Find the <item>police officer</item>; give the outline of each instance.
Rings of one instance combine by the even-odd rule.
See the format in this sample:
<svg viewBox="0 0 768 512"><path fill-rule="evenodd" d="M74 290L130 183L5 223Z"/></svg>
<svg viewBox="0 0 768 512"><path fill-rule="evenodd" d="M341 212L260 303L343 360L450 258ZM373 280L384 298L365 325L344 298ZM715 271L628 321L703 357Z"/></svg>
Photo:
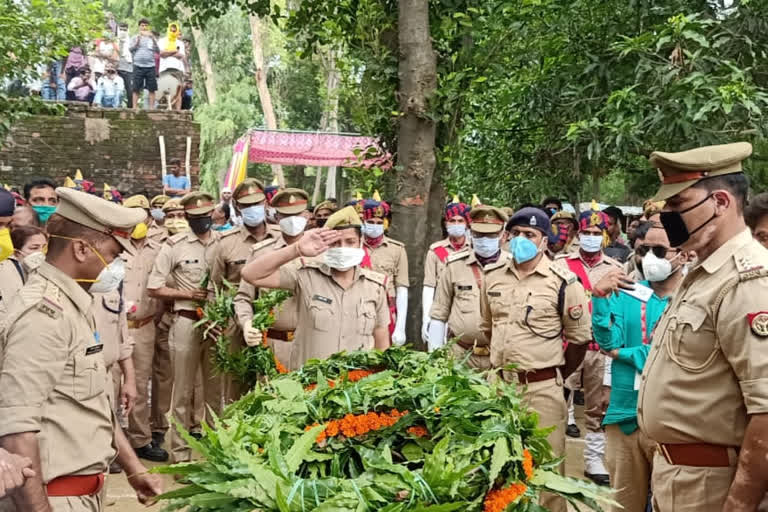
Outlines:
<svg viewBox="0 0 768 512"><path fill-rule="evenodd" d="M158 242L164 241L167 236L167 231L164 226L165 218L165 212L163 208L166 203L170 198L165 195L158 195L153 197L149 203L152 220L148 227L149 227L147 237Z"/></svg>
<svg viewBox="0 0 768 512"><path fill-rule="evenodd" d="M92 299L88 292L94 283L104 290L117 287L119 271L112 263L128 244L131 231L143 218L143 214L72 189L58 188L59 203L47 226L50 238L46 260L29 280L8 313L8 327L2 334L0 360L0 447L31 460L34 473L13 496L17 510L102 511L100 492L108 466L115 456L130 476L127 480L137 492L140 502L161 492L158 476L149 476L131 448L119 425L113 422L102 345L96 335L93 317L90 311Z"/></svg>
<svg viewBox="0 0 768 512"><path fill-rule="evenodd" d="M218 414L222 407L221 378L213 373L211 358L212 340L202 340L202 331L193 326L199 320L197 309L208 297L207 287L216 244L219 239L219 233L211 230L211 214L214 208L213 197L203 192L191 192L180 200L191 231L177 234L168 239L159 252L147 285L150 297L165 300L173 300L175 317L169 334L174 380L171 408L172 413L186 429L190 429L193 422L193 391L198 370L202 369L204 398L206 405ZM191 451L174 428L171 432L171 454L173 462L190 461ZM175 287L167 286L167 279L171 277Z"/></svg>
<svg viewBox="0 0 768 512"><path fill-rule="evenodd" d="M338 208L336 201L331 199L329 199L317 204L314 209L313 213L314 227L324 227L326 221Z"/></svg>
<svg viewBox="0 0 768 512"><path fill-rule="evenodd" d="M548 240L548 245L547 254L552 260L559 254L567 254L578 248L578 243L576 240L576 235L578 231L578 223L574 214L568 211L560 210L553 214L550 219L551 227L551 233Z"/></svg>
<svg viewBox="0 0 768 512"><path fill-rule="evenodd" d="M390 312L395 321L390 323L390 331L393 343L399 345L405 343L405 331L408 303L408 289L409 285L408 262L404 244L388 237L384 233L388 223L387 219L390 208L386 202L369 199L362 202L362 214L364 221L362 228L364 237L365 249L369 256L372 269L387 276L387 289Z"/></svg>
<svg viewBox="0 0 768 512"><path fill-rule="evenodd" d="M567 410L563 392L563 380L578 367L584 357L585 345L591 338L591 318L585 292L574 274L544 256L550 226L548 217L541 209L528 207L520 210L508 221L507 228L510 235L509 250L512 257L487 266L485 270L485 288L481 298L482 328L490 340L491 364L506 381L518 381L524 387L523 397L529 407L538 412L542 427L556 427L548 437L555 456L563 456L565 449L565 435L564 430ZM540 503L551 511L564 512L566 508L565 500L545 494ZM511 364L518 365L515 371L502 369ZM562 343L564 338L569 342L567 349L563 352Z"/></svg>
<svg viewBox="0 0 768 512"><path fill-rule="evenodd" d="M600 352L598 343L592 342L588 347L581 370L584 390L586 427L584 458L585 464L585 475L599 485L608 485L610 480L604 461L605 451L605 437L602 425L608 402L603 399L603 382L607 357ZM599 211L585 211L579 217L579 247L578 251L556 257L556 262L563 265L577 276L590 297L593 284L599 281L604 275L612 270L621 268L621 264L604 254L603 250L608 244L610 239L607 232L608 215ZM582 386L577 372L566 384L570 390L577 390ZM568 425L575 425L571 409L569 413Z"/></svg>
<svg viewBox="0 0 768 512"><path fill-rule="evenodd" d="M292 291L298 306L298 320L290 366L298 368L311 358L326 358L339 351L376 348L384 350L389 346L387 301L384 275L360 266L364 255L362 247L361 221L353 207L345 207L331 216L326 223L326 227L309 231L296 243L278 250L267 252L255 259L243 269L243 280L258 288L278 288ZM298 258L301 264L298 268L286 264ZM306 259L319 256L323 259L310 261Z"/></svg>
<svg viewBox="0 0 768 512"><path fill-rule="evenodd" d="M466 250L470 244L470 240L468 236L468 229L470 206L459 201L458 197L454 197L453 201L447 204L445 208L444 218L445 226L448 236L444 239L434 243L430 246L425 259L423 288L422 295L422 337L424 341L428 342L428 331L431 309L440 277L451 255Z"/></svg>
<svg viewBox="0 0 768 512"><path fill-rule="evenodd" d="M653 152L650 163L659 169L662 183L655 199L667 201L660 217L671 246L696 253L699 262L685 277L654 332L650 353L641 378L638 402L638 421L641 431L659 444L653 463L652 485L655 511L756 510L768 487L768 355L766 348L768 333L768 252L752 238L742 215L750 185L742 170L742 161L752 153L751 144L741 143L704 147L678 153Z"/></svg>
<svg viewBox="0 0 768 512"><path fill-rule="evenodd" d="M152 377L153 362L157 353L155 319L160 304L148 294L147 283L155 259L160 249L160 244L148 237L148 225L152 224L149 201L142 195L135 195L126 199L124 206L143 210L146 216L145 220L136 226L131 236L131 244L123 255L126 263L126 276L123 283L124 297L124 307L126 311L128 332L134 343L132 359L136 378L136 403L128 415L129 425L126 433L139 458L164 463L168 458L168 453L153 442L150 419L149 394L149 383ZM158 400L155 395L163 391L153 387L152 400ZM168 357L167 346L164 355Z"/></svg>
<svg viewBox="0 0 768 512"><path fill-rule="evenodd" d="M466 360L469 366L481 370L490 369L490 357L489 340L481 329L480 297L484 290L484 268L503 259L508 258L508 253L501 251L499 241L508 217L500 210L489 206L476 206L470 214L474 251L466 250L452 254L440 278L430 316L429 345L430 349L441 346L446 335L446 321L448 338L459 337L458 342L451 347L457 359Z"/></svg>

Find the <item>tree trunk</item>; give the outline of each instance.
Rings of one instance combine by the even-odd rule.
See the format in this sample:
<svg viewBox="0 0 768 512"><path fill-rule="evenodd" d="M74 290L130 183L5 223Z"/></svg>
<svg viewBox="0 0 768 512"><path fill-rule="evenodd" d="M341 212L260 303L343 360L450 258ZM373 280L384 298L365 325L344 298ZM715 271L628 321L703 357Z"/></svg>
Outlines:
<svg viewBox="0 0 768 512"><path fill-rule="evenodd" d="M335 52L331 50L325 55L323 55L323 62L326 70L327 120L327 131L332 132L338 132L338 121L339 99L338 94L340 78L336 63ZM325 198L337 198L336 183L337 167L333 166L328 168L328 173L326 181Z"/></svg>
<svg viewBox="0 0 768 512"><path fill-rule="evenodd" d="M429 0L400 0L398 4L399 80L398 102L401 114L399 123L398 144L398 160L397 188L393 210L393 237L405 243L407 249L410 274L409 309L407 329L407 340L420 344L421 304L421 289L424 271L424 256L429 239L429 215L428 208L436 162L435 149L436 126L428 116L429 102L436 89L436 56L431 43L429 21Z"/></svg>
<svg viewBox="0 0 768 512"><path fill-rule="evenodd" d="M216 103L216 82L212 64L209 55L207 45L204 34L202 29L196 27L190 23L195 46L205 77L204 83L209 105ZM184 6L180 6L182 13L187 20L191 20L191 8ZM188 60L191 57L187 56Z"/></svg>
<svg viewBox="0 0 768 512"><path fill-rule="evenodd" d="M267 71L264 65L264 61L260 21L258 17L253 15L249 15L249 19L251 31L251 38L256 80L261 105L267 129L272 130L277 130L277 125L275 113L267 83ZM285 179L283 173L282 166L278 164L273 164L272 167L273 174L281 188L285 188Z"/></svg>

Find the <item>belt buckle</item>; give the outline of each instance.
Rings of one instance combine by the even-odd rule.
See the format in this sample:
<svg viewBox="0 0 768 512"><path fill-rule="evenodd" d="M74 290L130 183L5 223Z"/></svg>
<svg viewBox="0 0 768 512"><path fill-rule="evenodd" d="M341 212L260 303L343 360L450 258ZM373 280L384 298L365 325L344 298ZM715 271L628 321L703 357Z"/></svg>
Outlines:
<svg viewBox="0 0 768 512"><path fill-rule="evenodd" d="M657 443L657 448L658 450L665 459L668 464L673 465L675 464L672 460L667 448L661 443Z"/></svg>
<svg viewBox="0 0 768 512"><path fill-rule="evenodd" d="M473 354L479 356L489 356L490 354L489 348L485 346L479 347L481 346L477 346L473 348Z"/></svg>
<svg viewBox="0 0 768 512"><path fill-rule="evenodd" d="M289 342L290 342L294 341L294 335L295 331L289 330L290 331L286 331L286 341Z"/></svg>

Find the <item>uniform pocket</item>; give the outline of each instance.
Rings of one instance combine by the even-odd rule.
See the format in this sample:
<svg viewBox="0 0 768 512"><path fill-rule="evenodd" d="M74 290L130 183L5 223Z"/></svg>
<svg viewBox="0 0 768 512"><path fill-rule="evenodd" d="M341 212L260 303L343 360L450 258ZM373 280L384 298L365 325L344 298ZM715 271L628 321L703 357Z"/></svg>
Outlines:
<svg viewBox="0 0 768 512"><path fill-rule="evenodd" d="M376 316L375 303L371 301L367 301L359 304L358 309L358 334L368 336L372 335L375 324Z"/></svg>
<svg viewBox="0 0 768 512"><path fill-rule="evenodd" d="M311 304L309 308L309 314L313 321L314 330L325 332L329 331L331 328L332 317L333 315L330 306L323 305Z"/></svg>
<svg viewBox="0 0 768 512"><path fill-rule="evenodd" d="M472 291L460 291L455 294L454 299L455 305L458 310L463 313L473 313L479 309L479 298L477 294Z"/></svg>
<svg viewBox="0 0 768 512"><path fill-rule="evenodd" d="M192 282L198 282L202 280L204 273L203 266L198 263L182 263L180 273L187 279Z"/></svg>
<svg viewBox="0 0 768 512"><path fill-rule="evenodd" d="M668 349L670 357L677 365L686 370L694 372L702 371L711 364L718 349L715 339L714 332L709 322L707 322L708 316L707 312L702 308L688 304L682 304L677 311L675 317L670 320L668 327Z"/></svg>
<svg viewBox="0 0 768 512"><path fill-rule="evenodd" d="M104 387L106 382L103 367L103 361L99 352L92 355L81 355L75 356L74 362L73 393L74 397L79 400L87 400L96 396L104 392Z"/></svg>

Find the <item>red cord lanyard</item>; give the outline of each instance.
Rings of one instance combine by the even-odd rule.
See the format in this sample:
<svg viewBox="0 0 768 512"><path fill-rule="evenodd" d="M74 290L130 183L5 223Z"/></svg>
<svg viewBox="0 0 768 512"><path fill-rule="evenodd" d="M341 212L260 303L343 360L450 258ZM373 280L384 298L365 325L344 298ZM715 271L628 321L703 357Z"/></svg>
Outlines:
<svg viewBox="0 0 768 512"><path fill-rule="evenodd" d="M641 315L642 337L642 343L646 346L649 342L647 330L646 315L647 304L642 302L641 307Z"/></svg>

